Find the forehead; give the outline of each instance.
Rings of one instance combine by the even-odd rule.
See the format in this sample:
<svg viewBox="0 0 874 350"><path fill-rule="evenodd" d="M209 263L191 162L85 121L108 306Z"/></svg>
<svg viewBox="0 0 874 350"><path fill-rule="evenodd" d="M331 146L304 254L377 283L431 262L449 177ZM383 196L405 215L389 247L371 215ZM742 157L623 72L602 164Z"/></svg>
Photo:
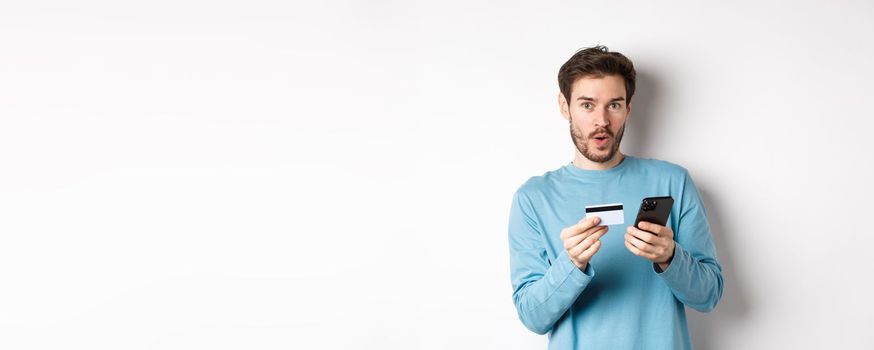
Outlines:
<svg viewBox="0 0 874 350"><path fill-rule="evenodd" d="M582 96L593 97L598 100L608 100L619 97L627 98L624 82L624 78L618 75L598 76L586 76L577 78L572 85L571 96L572 100Z"/></svg>

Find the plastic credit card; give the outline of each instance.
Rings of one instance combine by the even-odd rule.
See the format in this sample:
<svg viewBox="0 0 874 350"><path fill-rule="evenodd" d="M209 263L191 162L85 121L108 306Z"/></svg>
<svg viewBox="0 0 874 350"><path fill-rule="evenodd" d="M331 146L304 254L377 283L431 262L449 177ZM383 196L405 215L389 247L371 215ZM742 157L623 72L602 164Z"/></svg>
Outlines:
<svg viewBox="0 0 874 350"><path fill-rule="evenodd" d="M621 203L614 203L612 204L606 204L587 206L585 207L586 217L597 216L601 218L600 226L617 225L625 223L624 217L623 204Z"/></svg>

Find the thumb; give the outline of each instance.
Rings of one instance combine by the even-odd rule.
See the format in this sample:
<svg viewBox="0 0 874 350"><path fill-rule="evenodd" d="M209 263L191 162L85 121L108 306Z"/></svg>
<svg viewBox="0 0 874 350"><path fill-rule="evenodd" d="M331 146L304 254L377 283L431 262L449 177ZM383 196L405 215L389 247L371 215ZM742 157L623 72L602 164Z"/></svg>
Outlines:
<svg viewBox="0 0 874 350"><path fill-rule="evenodd" d="M597 226L601 221L600 217L596 215L594 215L585 218L579 222L579 225L581 229L587 229L591 227Z"/></svg>

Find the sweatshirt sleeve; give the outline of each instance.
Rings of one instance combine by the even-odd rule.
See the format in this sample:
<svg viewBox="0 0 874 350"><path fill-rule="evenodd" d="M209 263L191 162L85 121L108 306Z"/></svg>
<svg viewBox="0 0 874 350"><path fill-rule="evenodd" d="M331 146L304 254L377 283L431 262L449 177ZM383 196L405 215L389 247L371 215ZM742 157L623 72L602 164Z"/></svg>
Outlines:
<svg viewBox="0 0 874 350"><path fill-rule="evenodd" d="M723 294L723 279L720 265L717 259L715 247L706 214L705 208L697 190L688 172L684 172L681 199L679 205L679 219L674 227L676 246L673 258L667 269L662 271L654 264L655 271L661 276L676 298L686 305L702 312L708 312L714 309ZM672 211L672 216L678 213Z"/></svg>
<svg viewBox="0 0 874 350"><path fill-rule="evenodd" d="M520 319L527 328L538 334L544 334L550 331L554 325L570 307L594 276L594 268L588 263L585 273L576 267L563 250L553 262L548 259L545 243L546 236L537 219L529 198L517 190L512 202L509 224L509 240L511 276L513 291L513 300Z"/></svg>

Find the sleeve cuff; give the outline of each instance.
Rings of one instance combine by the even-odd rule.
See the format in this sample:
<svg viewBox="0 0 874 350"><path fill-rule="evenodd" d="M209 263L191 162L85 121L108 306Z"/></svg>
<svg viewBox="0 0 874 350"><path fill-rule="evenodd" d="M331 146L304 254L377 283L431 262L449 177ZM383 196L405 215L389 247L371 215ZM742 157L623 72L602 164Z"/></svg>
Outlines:
<svg viewBox="0 0 874 350"><path fill-rule="evenodd" d="M580 270L570 259L566 252L562 252L558 258L557 263L564 273L568 275L570 279L576 282L582 286L587 285L592 278L594 277L595 273L591 263L587 264L585 271Z"/></svg>
<svg viewBox="0 0 874 350"><path fill-rule="evenodd" d="M680 244L676 243L675 248L674 255L667 269L663 270L655 263L652 264L654 272L661 277L669 281L673 281L680 277L681 271L686 271L688 266L692 265L692 257L684 250Z"/></svg>

